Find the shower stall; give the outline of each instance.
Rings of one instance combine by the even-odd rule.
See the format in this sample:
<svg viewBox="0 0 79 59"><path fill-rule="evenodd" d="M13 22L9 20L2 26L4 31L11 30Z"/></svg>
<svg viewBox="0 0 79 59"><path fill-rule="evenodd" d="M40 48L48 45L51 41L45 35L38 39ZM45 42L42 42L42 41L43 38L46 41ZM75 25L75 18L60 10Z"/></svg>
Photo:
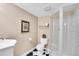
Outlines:
<svg viewBox="0 0 79 59"><path fill-rule="evenodd" d="M52 14L51 21L52 24L51 25L52 27L52 31L53 29L51 36L52 34L52 52L59 56L79 56L79 4L69 4L71 5L60 7L59 9L53 16Z"/></svg>

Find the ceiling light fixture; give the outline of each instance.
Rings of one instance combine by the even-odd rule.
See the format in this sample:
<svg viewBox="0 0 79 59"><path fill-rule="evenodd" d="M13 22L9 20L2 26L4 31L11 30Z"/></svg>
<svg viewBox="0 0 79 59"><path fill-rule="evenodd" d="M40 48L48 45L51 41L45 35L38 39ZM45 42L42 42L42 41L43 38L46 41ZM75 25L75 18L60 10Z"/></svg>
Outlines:
<svg viewBox="0 0 79 59"><path fill-rule="evenodd" d="M45 13L46 12L53 10L52 9L52 7L50 5L44 8Z"/></svg>

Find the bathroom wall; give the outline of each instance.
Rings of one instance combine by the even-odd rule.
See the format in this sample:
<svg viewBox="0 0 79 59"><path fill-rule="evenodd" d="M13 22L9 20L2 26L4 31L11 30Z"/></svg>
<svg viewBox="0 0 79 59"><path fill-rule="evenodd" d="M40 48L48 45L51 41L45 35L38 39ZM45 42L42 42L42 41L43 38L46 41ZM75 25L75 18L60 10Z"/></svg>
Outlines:
<svg viewBox="0 0 79 59"><path fill-rule="evenodd" d="M38 28L37 27L38 23L37 25L38 20L36 19L39 19L35 16L34 16L31 14L16 6L12 4L0 4L0 38L13 38L17 40L17 42L16 46L14 50L14 55L20 55L24 53L33 47L37 44L37 37L38 37L37 35L38 31L37 33L38 29L37 31ZM21 33L21 20L25 20L30 22L30 28L29 32L23 33ZM30 38L30 37L34 40L30 41L27 39Z"/></svg>
<svg viewBox="0 0 79 59"><path fill-rule="evenodd" d="M52 43L50 36L51 36L50 33L50 27L51 29L50 24L50 16L45 16L41 17L38 17L38 41L42 36L42 34L46 34L46 35L48 39L48 46L50 49L51 45L51 41ZM49 27L45 27L43 26L47 23L49 23Z"/></svg>

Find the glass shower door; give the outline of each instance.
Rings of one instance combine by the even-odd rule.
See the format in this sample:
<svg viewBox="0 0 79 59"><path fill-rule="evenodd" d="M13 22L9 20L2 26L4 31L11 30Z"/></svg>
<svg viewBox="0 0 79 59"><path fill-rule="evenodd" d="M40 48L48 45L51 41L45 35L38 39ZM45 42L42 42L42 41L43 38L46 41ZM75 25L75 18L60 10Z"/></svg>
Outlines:
<svg viewBox="0 0 79 59"><path fill-rule="evenodd" d="M52 18L53 21L51 22L53 23L52 26L52 31L53 29L52 34L52 51L56 54L60 53L59 52L59 13L60 12L56 13L55 17Z"/></svg>
<svg viewBox="0 0 79 59"><path fill-rule="evenodd" d="M68 15L64 15L63 22L63 39L62 46L63 44L62 53L64 55L72 56L75 55L75 49L76 51L75 47L76 49L76 21L74 17L74 13L73 15L66 14Z"/></svg>

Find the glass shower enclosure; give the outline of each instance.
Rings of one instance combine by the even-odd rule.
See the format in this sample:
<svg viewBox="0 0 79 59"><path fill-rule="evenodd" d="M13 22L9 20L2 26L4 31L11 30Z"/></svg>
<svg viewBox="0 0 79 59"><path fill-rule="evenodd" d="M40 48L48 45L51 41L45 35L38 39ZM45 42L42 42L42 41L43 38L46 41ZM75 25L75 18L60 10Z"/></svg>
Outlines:
<svg viewBox="0 0 79 59"><path fill-rule="evenodd" d="M72 4L67 6L61 7L54 15L53 14L51 18L52 22L51 20L52 26L52 31L53 29L51 36L52 34L52 52L55 53L57 54L55 55L62 56L79 56L79 6L78 8L79 4Z"/></svg>

